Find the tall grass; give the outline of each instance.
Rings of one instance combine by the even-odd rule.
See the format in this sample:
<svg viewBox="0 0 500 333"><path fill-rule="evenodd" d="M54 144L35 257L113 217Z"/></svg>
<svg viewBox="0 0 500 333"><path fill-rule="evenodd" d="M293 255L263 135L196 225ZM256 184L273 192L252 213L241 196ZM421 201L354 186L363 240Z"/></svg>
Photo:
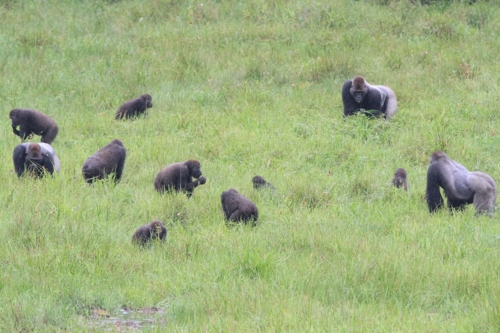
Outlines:
<svg viewBox="0 0 500 333"><path fill-rule="evenodd" d="M498 57L500 9L494 1L367 1L181 1L149 0L136 1L0 0L0 97L5 113L0 131L0 179L0 332L102 331L106 330L255 332L259 331L440 332L497 332L500 327L500 266L498 218L475 217L473 207L452 215L445 211L429 216L424 199L426 173L429 156L437 148L470 169L484 171L499 181L498 145L499 65ZM61 130L53 145L63 165L59 176L38 180L15 177L11 153L20 140L11 131L8 110L17 107L35 108L55 118ZM343 119L340 92L343 81L356 75L364 75L370 83L388 85L397 93L400 110L389 122L361 117ZM153 178L167 164L194 158L200 161L207 180L188 201L185 195L159 195L154 191ZM121 183L103 182L88 187L80 172L85 159L115 138L121 138L128 152ZM220 193L232 186L256 203L259 209L259 225L227 228L220 205ZM143 250L132 245L131 238L137 227L155 219L163 220L169 230L167 242ZM144 93L152 94L154 106L145 119L116 122L113 115L120 103ZM392 174L400 166L409 172L409 192L391 188ZM278 189L277 193L252 189L251 178L259 173Z"/></svg>

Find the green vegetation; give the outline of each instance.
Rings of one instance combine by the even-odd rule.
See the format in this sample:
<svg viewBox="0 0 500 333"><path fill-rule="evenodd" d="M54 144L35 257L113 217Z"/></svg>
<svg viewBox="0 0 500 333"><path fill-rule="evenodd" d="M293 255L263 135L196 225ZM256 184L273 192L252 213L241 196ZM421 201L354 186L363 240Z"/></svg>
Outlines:
<svg viewBox="0 0 500 333"><path fill-rule="evenodd" d="M69 332L115 330L194 332L498 332L500 328L500 243L499 218L475 217L473 206L453 215L444 210L430 217L424 200L425 178L429 157L434 150L441 150L470 170L482 170L500 182L498 157L500 89L499 75L500 7L495 1L404 1L384 0L252 1L86 0L0 0L0 98L4 115L0 132L0 178L0 332ZM17 106L40 110L56 120L61 130L53 145L62 163L61 175L49 180L18 179L13 171L12 150L20 140L11 131L8 112ZM388 85L398 94L399 112L388 122L358 116L343 120L340 90L344 81L363 74L370 83ZM116 187L111 181L89 186L82 180L81 167L86 158L115 138L120 138L129 152L122 180ZM185 195L157 195L152 184L157 172L168 163L198 158L208 181L188 200ZM259 227L226 227L220 205L220 193L232 186L259 206ZM162 220L169 230L167 242L143 250L130 244L136 227L156 219ZM120 103L144 93L152 94L154 106L145 119L116 122L113 115ZM400 166L409 174L409 193L391 187L392 174ZM259 173L279 190L278 195L253 190L250 178ZM133 310L137 321L122 313Z"/></svg>

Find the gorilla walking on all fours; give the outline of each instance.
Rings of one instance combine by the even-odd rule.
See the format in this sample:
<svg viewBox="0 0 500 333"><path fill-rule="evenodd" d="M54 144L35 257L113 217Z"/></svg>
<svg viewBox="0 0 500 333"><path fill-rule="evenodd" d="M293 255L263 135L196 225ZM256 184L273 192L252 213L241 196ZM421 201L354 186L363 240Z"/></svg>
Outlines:
<svg viewBox="0 0 500 333"><path fill-rule="evenodd" d="M236 222L241 221L245 223L251 222L254 227L258 218L258 210L255 204L250 200L244 196L239 193L234 189L232 188L228 190L221 193L221 203L225 216L226 220L229 222Z"/></svg>
<svg viewBox="0 0 500 333"><path fill-rule="evenodd" d="M427 174L427 181L426 198L429 210L432 213L442 207L444 202L440 192L440 187L444 189L449 209L461 210L468 204L473 204L477 214L487 213L492 218L497 195L497 189L495 181L487 174L478 171L470 172L463 166L457 162L451 159L444 153L440 151L436 151L431 156Z"/></svg>
<svg viewBox="0 0 500 333"><path fill-rule="evenodd" d="M16 146L13 152L13 160L15 171L18 177L22 176L26 173L37 178L42 178L45 172L52 174L60 171L60 162L53 148L48 143L31 143L22 143Z"/></svg>
<svg viewBox="0 0 500 333"><path fill-rule="evenodd" d="M49 144L54 140L58 133L58 127L56 123L53 119L41 112L29 109L12 109L9 114L9 116L12 122L11 126L14 134L18 135L23 141L34 134L41 136L41 142ZM19 125L19 131L17 128Z"/></svg>
<svg viewBox="0 0 500 333"><path fill-rule="evenodd" d="M396 96L393 90L386 86L381 85L373 86L368 83L363 77L358 76L353 79L345 82L342 89L342 98L344 109L344 117L353 115L357 112L361 112L368 116L375 117L380 117L383 115L387 120L397 112L398 106Z"/></svg>
<svg viewBox="0 0 500 333"><path fill-rule="evenodd" d="M115 139L87 159L84 163L82 169L82 173L84 178L87 183L92 184L94 181L107 178L110 173L115 173L115 182L117 183L121 178L126 157L126 151L121 140Z"/></svg>
<svg viewBox="0 0 500 333"><path fill-rule="evenodd" d="M143 94L137 98L128 101L119 106L115 114L115 119L117 120L125 118L127 119L131 118L136 117L142 114L146 115L148 108L152 108L153 104L152 103L152 99L151 95L147 94Z"/></svg>
<svg viewBox="0 0 500 333"><path fill-rule="evenodd" d="M132 238L132 242L141 245L145 245L154 240L157 239L161 241L165 241L167 234L167 230L163 223L158 220L153 221L153 222L143 225L136 230Z"/></svg>
<svg viewBox="0 0 500 333"><path fill-rule="evenodd" d="M189 160L185 162L179 162L171 164L163 168L157 175L154 181L154 187L160 193L173 191L180 192L182 191L187 193L188 198L191 197L194 190L198 185L202 185L206 183L206 178L202 175L201 164L196 160ZM192 181L194 177L196 180Z"/></svg>

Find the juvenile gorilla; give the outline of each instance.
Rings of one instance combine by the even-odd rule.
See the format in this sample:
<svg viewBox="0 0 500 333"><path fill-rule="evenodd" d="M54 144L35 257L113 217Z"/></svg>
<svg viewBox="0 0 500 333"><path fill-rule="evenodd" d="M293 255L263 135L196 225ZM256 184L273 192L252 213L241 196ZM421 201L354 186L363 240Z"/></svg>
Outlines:
<svg viewBox="0 0 500 333"><path fill-rule="evenodd" d="M187 192L187 196L190 197L197 186L202 185L206 183L206 178L202 175L200 163L196 160L187 160L189 161L174 163L163 168L157 175L154 181L154 185L156 190L161 193L165 192L170 192L171 190ZM198 180L193 181L192 177Z"/></svg>
<svg viewBox="0 0 500 333"><path fill-rule="evenodd" d="M396 96L393 90L386 86L379 85L375 86L370 85L363 77L359 76L345 82L342 89L342 97L344 108L344 116L349 116L353 115L357 112L361 112L368 116L377 117L384 115L385 119L388 119L396 113L398 106Z"/></svg>
<svg viewBox="0 0 500 333"><path fill-rule="evenodd" d="M258 175L254 177L253 176L252 181L254 189L266 188L270 189L275 190L275 188L272 184L268 182L261 176Z"/></svg>
<svg viewBox="0 0 500 333"><path fill-rule="evenodd" d="M95 154L91 156L84 162L82 170L83 176L87 183L91 184L96 180L107 178L109 174L115 172L115 182L118 182L121 178L126 157L126 151L121 140L116 139L104 147L98 150Z"/></svg>
<svg viewBox="0 0 500 333"><path fill-rule="evenodd" d="M9 116L12 122L11 126L14 134L18 135L23 141L32 135L41 135L41 142L49 144L54 140L58 133L58 127L55 121L46 115L38 111L29 109L17 109L17 108L10 111ZM19 130L17 130L17 126L19 126Z"/></svg>
<svg viewBox="0 0 500 333"><path fill-rule="evenodd" d="M221 193L221 202L225 217L228 222L234 222L241 221L245 223L251 222L255 226L258 219L258 210L255 204L250 200L244 196L240 194L234 189L230 189Z"/></svg>
<svg viewBox="0 0 500 333"><path fill-rule="evenodd" d="M393 178L392 183L396 188L401 188L402 186L406 192L407 190L407 172L402 168L398 168L395 173Z"/></svg>
<svg viewBox="0 0 500 333"><path fill-rule="evenodd" d="M45 172L52 174L60 171L60 162L53 148L49 144L43 143L21 143L14 148L13 155L13 161L16 174L19 177L26 173L37 178L42 178Z"/></svg>
<svg viewBox="0 0 500 333"><path fill-rule="evenodd" d="M138 116L143 113L146 114L147 108L151 108L153 106L152 101L152 97L148 94L144 94L139 97L135 99L127 101L121 105L117 110L115 116L116 121L125 117L127 119Z"/></svg>
<svg viewBox="0 0 500 333"><path fill-rule="evenodd" d="M165 241L167 234L167 230L161 221L156 220L152 222L144 225L143 225L136 230L132 238L132 242L140 245L144 245L148 244L152 240L158 239L162 241Z"/></svg>
<svg viewBox="0 0 500 333"><path fill-rule="evenodd" d="M432 213L443 206L443 199L440 192L440 187L442 187L447 198L448 208L453 209L460 210L464 208L466 204L473 204L477 214L487 213L492 217L495 205L497 194L497 189L495 181L488 175L482 172L470 172L463 166L450 158L444 153L440 151L436 151L431 156L427 174L427 181L426 198L429 210Z"/></svg>

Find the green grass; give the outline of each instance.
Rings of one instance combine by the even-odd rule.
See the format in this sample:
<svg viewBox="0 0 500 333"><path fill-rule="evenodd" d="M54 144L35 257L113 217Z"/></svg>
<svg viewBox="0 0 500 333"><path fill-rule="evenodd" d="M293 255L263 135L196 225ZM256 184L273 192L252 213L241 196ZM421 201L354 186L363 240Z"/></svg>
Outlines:
<svg viewBox="0 0 500 333"><path fill-rule="evenodd" d="M500 180L497 156L500 139L498 115L500 83L498 58L500 7L496 2L375 0L299 1L191 1L144 0L140 1L0 0L0 99L5 113L0 130L0 176L0 332L76 332L116 330L193 332L498 332L500 328L500 245L499 218L475 217L473 206L451 216L446 210L429 216L424 198L428 159L434 150L442 150L470 170L481 170ZM13 171L12 150L21 141L11 131L8 112L15 107L35 108L57 120L60 131L53 145L61 161L61 173L53 179L18 179ZM358 116L343 120L340 91L344 80L362 74L370 83L389 85L398 95L399 111L389 122ZM85 159L116 137L123 141L128 154L121 183L103 182L88 187L80 172ZM154 191L153 178L165 165L189 159L199 159L208 183L197 188L189 201L185 195L159 195ZM220 205L220 193L232 187L255 202L259 209L259 226L226 227ZM155 219L163 220L168 230L167 242L143 250L130 243L134 230ZM116 122L113 115L121 103L145 93L152 94L154 106L145 119ZM391 187L392 174L401 166L408 171L409 193ZM278 193L254 191L250 180L259 173L278 189ZM122 309L133 309L136 327ZM152 315L138 310L155 307Z"/></svg>

